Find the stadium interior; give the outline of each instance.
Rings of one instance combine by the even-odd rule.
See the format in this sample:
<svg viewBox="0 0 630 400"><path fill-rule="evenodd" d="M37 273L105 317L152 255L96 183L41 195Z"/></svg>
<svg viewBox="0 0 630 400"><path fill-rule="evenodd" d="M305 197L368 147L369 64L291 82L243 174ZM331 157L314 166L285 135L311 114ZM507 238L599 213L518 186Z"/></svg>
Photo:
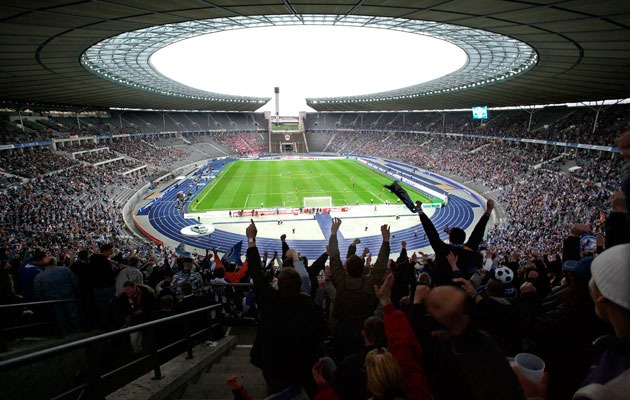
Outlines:
<svg viewBox="0 0 630 400"><path fill-rule="evenodd" d="M630 4L623 0L535 2L490 0L309 2L280 1L260 2L178 0L173 2L33 0L2 4L0 66L0 397L6 399L463 399L630 399L630 22ZM278 98L279 88L268 97L214 93L186 86L160 74L148 59L157 50L186 38L249 27L336 25L398 30L440 38L463 48L469 60L461 69L430 82L364 95L306 98L309 109L289 116L259 109ZM326 43L319 49L299 49L304 62L326 57Z"/></svg>

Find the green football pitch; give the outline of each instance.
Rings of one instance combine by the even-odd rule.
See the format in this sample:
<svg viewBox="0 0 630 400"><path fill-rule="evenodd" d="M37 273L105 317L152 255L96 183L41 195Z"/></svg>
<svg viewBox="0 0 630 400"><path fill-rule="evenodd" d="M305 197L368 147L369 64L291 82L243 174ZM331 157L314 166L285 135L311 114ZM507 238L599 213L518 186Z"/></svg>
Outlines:
<svg viewBox="0 0 630 400"><path fill-rule="evenodd" d="M190 212L200 212L212 210L248 210L261 208L284 207L302 207L304 197L318 197L331 196L333 206L364 204L381 204L388 200L394 204L398 201L396 196L382 186L392 184L392 180L351 159L338 160L255 161L236 161L231 163L192 200L190 207ZM431 202L431 199L406 186L402 185L408 192L413 201Z"/></svg>

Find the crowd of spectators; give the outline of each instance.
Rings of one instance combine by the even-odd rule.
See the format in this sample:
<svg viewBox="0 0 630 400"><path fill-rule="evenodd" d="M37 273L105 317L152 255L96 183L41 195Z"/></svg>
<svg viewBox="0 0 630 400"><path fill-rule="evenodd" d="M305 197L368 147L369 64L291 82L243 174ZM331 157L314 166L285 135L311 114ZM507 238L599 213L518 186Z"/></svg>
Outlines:
<svg viewBox="0 0 630 400"><path fill-rule="evenodd" d="M210 134L215 141L236 151L239 156L246 156L263 154L268 152L268 144L263 139L260 133L254 132L229 132L213 132Z"/></svg>
<svg viewBox="0 0 630 400"><path fill-rule="evenodd" d="M56 171L79 164L77 162L56 154L50 151L44 151L37 151L22 153L15 152L13 153L3 152L0 158L0 170L16 175L28 178L34 178Z"/></svg>
<svg viewBox="0 0 630 400"><path fill-rule="evenodd" d="M553 107L530 111L520 110L489 111L488 120L472 120L470 112L448 112L406 113L403 118L403 113L362 114L321 114L317 116L311 113L307 118L307 129L352 130L369 130L400 131L407 130L472 134L488 136L523 138L611 146L620 133L630 129L630 121L627 116L630 106L624 104L602 107L598 114L596 109L587 107L577 108Z"/></svg>
<svg viewBox="0 0 630 400"><path fill-rule="evenodd" d="M80 296L79 307L68 305L56 312L60 331L116 329L214 303L222 304L227 315L255 318L257 331L250 362L262 369L269 396L297 386L313 399L442 399L603 398L624 398L630 389L630 223L627 218L630 195L630 132L618 141L625 160L562 155L563 148L426 137L406 134L348 134L347 149L370 155L399 159L423 168L452 175L496 189L507 218L483 236L495 205L491 199L469 236L460 228L450 227L448 243L443 241L420 206L419 219L434 254L408 254L403 241L400 256L390 260L390 227L381 226L382 244L373 263L358 239L351 244L342 263L337 236L342 220L333 219L327 247L312 264L282 238L282 254L260 254L256 243L257 229L254 220L246 229L247 256L221 260L218 254L186 255L128 241L123 234L119 206L110 202L112 189L133 184L126 178L85 165L73 165L52 175L40 177L41 164L54 165L49 155L35 152L29 163L15 157L0 168L36 168L26 176L35 178L0 193L0 248L2 301L6 303ZM143 161L139 148L157 158L164 150L145 143L115 142L116 150ZM544 375L535 379L518 360L524 352L544 359ZM135 333L130 340L131 352L141 353L144 338ZM246 388L232 378L229 383L239 398L247 398ZM252 283L253 291L218 285L227 283ZM582 166L575 172L566 172L560 163L572 161ZM512 365L505 356L517 356Z"/></svg>
<svg viewBox="0 0 630 400"><path fill-rule="evenodd" d="M75 155L75 159L87 162L91 164L109 160L121 157L114 152L108 149L105 150L83 153Z"/></svg>
<svg viewBox="0 0 630 400"><path fill-rule="evenodd" d="M152 144L150 139L123 139L109 143L111 149L129 156L146 163L165 169L170 169L180 161L185 160L190 155L191 151L186 149L176 148L164 148L158 147Z"/></svg>

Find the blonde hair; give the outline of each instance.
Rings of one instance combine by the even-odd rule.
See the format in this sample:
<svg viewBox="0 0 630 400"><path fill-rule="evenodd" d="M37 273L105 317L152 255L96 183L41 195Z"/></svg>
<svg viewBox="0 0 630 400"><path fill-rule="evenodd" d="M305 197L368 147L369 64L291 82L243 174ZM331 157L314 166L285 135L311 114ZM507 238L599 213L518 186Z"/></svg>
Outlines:
<svg viewBox="0 0 630 400"><path fill-rule="evenodd" d="M365 363L367 375L367 388L376 399L385 399L392 400L405 398L405 393L403 383L403 376L402 371L397 361L391 353L383 348L378 348L369 352L365 359Z"/></svg>

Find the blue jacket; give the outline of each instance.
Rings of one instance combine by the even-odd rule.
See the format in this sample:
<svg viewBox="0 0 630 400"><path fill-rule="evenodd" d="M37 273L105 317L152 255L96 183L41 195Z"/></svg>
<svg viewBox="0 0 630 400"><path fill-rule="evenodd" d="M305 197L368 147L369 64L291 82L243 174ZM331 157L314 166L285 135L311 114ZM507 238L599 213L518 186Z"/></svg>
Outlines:
<svg viewBox="0 0 630 400"><path fill-rule="evenodd" d="M599 337L594 342L595 347L602 350L600 359L592 366L590 372L581 386L585 386L592 383L604 384L618 376L630 368L630 340L626 339L621 339L611 335Z"/></svg>
<svg viewBox="0 0 630 400"><path fill-rule="evenodd" d="M25 302L30 302L34 301L33 289L34 283L36 276L42 272L38 264L31 262L22 266L19 270L19 276L20 286L21 292Z"/></svg>
<svg viewBox="0 0 630 400"><path fill-rule="evenodd" d="M78 284L78 279L74 273L69 268L60 266L49 266L35 278L34 287L34 295L37 300L56 300L73 298Z"/></svg>

